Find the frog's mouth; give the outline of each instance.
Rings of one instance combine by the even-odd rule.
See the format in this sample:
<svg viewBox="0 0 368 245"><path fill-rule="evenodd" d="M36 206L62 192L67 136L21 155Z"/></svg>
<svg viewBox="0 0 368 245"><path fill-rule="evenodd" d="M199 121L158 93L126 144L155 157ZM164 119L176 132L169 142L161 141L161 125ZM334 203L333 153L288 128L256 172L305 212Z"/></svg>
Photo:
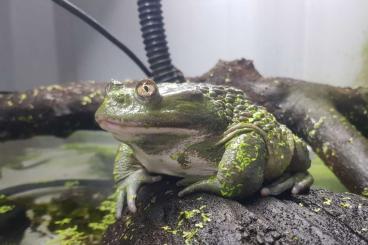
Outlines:
<svg viewBox="0 0 368 245"><path fill-rule="evenodd" d="M122 122L117 120L111 119L101 118L97 118L96 120L102 129L112 133L115 137L121 140L128 140L135 139L138 137L142 136L159 134L186 135L195 135L198 131L194 129L189 129L177 127L166 127L154 126L150 127L144 126L139 123L131 122Z"/></svg>

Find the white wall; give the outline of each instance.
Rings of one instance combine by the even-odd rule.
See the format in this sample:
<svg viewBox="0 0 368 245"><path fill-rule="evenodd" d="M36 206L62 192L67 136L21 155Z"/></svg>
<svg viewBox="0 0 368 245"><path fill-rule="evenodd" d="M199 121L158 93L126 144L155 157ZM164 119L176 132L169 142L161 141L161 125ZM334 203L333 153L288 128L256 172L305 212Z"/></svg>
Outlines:
<svg viewBox="0 0 368 245"><path fill-rule="evenodd" d="M361 65L361 50L364 43L368 41L368 0L306 0L302 1L288 0L162 0L169 45L174 62L188 76L200 75L214 65L219 58L229 60L242 57L253 59L259 71L266 76L286 76L339 85L348 85L356 81ZM0 0L0 90L23 89L50 83L91 79L97 80L139 78L144 75L123 53L82 22L48 0ZM107 1L89 0L72 0L78 5L91 14L101 22L141 57L145 61L145 56L139 29L136 0L111 0Z"/></svg>

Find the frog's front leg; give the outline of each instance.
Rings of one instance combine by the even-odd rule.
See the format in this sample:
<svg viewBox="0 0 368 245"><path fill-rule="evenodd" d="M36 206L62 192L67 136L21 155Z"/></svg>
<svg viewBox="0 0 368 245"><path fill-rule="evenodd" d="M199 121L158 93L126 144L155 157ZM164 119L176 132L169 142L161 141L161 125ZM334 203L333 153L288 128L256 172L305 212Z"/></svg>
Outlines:
<svg viewBox="0 0 368 245"><path fill-rule="evenodd" d="M114 165L114 178L116 186L117 197L116 210L116 217L120 219L125 202L127 202L129 210L134 213L136 211L135 200L140 186L147 183L153 183L161 180L161 176L152 176L139 164L138 160L134 157L133 150L129 146L125 144L121 144L116 155Z"/></svg>
<svg viewBox="0 0 368 245"><path fill-rule="evenodd" d="M258 191L262 185L264 177L263 175L266 162L267 154L266 145L262 136L256 132L248 132L234 137L227 142L224 154L218 166L218 171L216 176L213 176L190 185L180 192L179 191L179 196L183 196L191 193L200 191L209 192L225 197L232 198L240 198L248 196Z"/></svg>

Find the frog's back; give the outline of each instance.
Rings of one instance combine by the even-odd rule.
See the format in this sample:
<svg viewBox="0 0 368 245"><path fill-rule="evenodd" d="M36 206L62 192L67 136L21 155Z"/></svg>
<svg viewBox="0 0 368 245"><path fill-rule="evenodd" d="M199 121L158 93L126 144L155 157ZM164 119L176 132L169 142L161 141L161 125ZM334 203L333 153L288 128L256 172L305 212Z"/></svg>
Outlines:
<svg viewBox="0 0 368 245"><path fill-rule="evenodd" d="M271 180L280 176L295 162L293 158L297 147L302 148L303 154L306 150L306 145L299 139L284 125L277 122L276 118L263 107L261 106L255 105L249 100L244 92L238 89L231 87L212 85L203 85L199 87L205 95L212 99L214 104L215 104L218 115L225 120L229 128L235 126L233 125L241 124L249 128L249 131L254 131L260 134L266 143L267 149L267 161L264 175L266 180ZM307 165L302 167L306 169L310 166L306 164ZM307 163L309 159L307 155L307 161Z"/></svg>

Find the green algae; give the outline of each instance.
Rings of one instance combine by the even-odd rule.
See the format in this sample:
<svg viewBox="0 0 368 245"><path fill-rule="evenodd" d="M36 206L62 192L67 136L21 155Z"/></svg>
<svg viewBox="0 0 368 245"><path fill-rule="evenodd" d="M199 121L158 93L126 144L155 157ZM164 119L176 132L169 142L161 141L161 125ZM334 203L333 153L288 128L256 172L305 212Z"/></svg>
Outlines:
<svg viewBox="0 0 368 245"><path fill-rule="evenodd" d="M76 193L69 193L67 197L54 198L50 203L34 204L30 209L32 213L31 217L31 226L33 229L46 224L48 230L55 236L46 242L49 245L53 245L57 244L66 245L70 245L99 244L106 229L115 222L115 194L112 195L106 198L98 194L86 193L82 196ZM50 217L45 219L45 217Z"/></svg>
<svg viewBox="0 0 368 245"><path fill-rule="evenodd" d="M348 202L341 202L340 205L342 208L351 208L351 204Z"/></svg>
<svg viewBox="0 0 368 245"><path fill-rule="evenodd" d="M87 236L85 233L78 231L78 227L76 226L72 226L74 227L71 227L59 230L56 231L56 236L54 239L47 241L46 245L82 245L87 244Z"/></svg>
<svg viewBox="0 0 368 245"><path fill-rule="evenodd" d="M1 205L0 208L0 214L3 214L8 212L14 209L15 206L11 205Z"/></svg>
<svg viewBox="0 0 368 245"><path fill-rule="evenodd" d="M3 214L7 213L14 209L15 207L15 206L9 203L9 201L5 195L0 194L0 215Z"/></svg>
<svg viewBox="0 0 368 245"><path fill-rule="evenodd" d="M324 198L323 204L328 206L331 205L332 201L332 200L328 198Z"/></svg>
<svg viewBox="0 0 368 245"><path fill-rule="evenodd" d="M364 187L366 188L363 188L363 190L361 194L362 196L367 197L368 197L368 187Z"/></svg>
<svg viewBox="0 0 368 245"><path fill-rule="evenodd" d="M203 205L199 209L185 210L180 212L178 218L178 222L175 228L168 226L162 226L161 229L170 234L180 236L183 238L186 245L189 245L193 243L193 241L200 230L204 228L211 220L210 215L204 211L207 206ZM187 227L188 224L192 223L195 222L193 228L189 229L185 229L184 227Z"/></svg>
<svg viewBox="0 0 368 245"><path fill-rule="evenodd" d="M103 218L99 221L97 222L93 222L89 223L89 227L96 231L104 232L108 227L109 225L113 224L116 220L115 216L116 204L116 194L114 194L107 199L101 203L98 209L99 210L104 214Z"/></svg>
<svg viewBox="0 0 368 245"><path fill-rule="evenodd" d="M87 105L92 103L92 99L91 98L87 96L83 96L82 99L81 104L83 105Z"/></svg>
<svg viewBox="0 0 368 245"><path fill-rule="evenodd" d="M70 188L74 187L79 186L80 182L79 184L79 181L75 180L76 181L66 181L64 184L64 185L66 188Z"/></svg>

